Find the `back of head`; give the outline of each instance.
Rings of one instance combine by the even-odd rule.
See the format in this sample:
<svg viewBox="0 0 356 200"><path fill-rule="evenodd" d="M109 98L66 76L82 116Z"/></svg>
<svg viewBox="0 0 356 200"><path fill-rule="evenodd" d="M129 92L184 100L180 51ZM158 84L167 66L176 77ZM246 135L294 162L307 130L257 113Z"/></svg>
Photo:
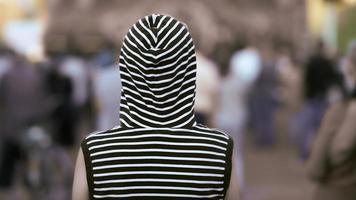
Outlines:
<svg viewBox="0 0 356 200"><path fill-rule="evenodd" d="M120 109L120 122L122 127L185 127L195 125L194 112L196 69L195 47L186 25L169 16L153 14L145 17L140 20L131 27L124 39L121 51L119 64L122 83L122 87Z"/></svg>

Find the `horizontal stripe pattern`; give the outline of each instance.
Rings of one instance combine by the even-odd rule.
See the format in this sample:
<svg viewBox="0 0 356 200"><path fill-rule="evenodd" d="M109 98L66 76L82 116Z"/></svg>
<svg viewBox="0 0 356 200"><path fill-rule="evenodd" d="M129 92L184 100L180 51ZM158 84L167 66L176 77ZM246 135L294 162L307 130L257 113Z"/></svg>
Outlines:
<svg viewBox="0 0 356 200"><path fill-rule="evenodd" d="M128 32L124 39L119 60L120 74L122 82L120 109L120 126L107 131L90 134L82 143L87 172L87 176L91 199L126 199L149 200L194 199L223 199L228 186L231 161L232 142L229 136L219 131L206 128L196 124L194 113L196 70L195 48L187 27L172 17L160 15L152 15L139 20Z"/></svg>
<svg viewBox="0 0 356 200"><path fill-rule="evenodd" d="M230 147L230 138L224 133L199 126L193 126L189 128L127 128L119 127L103 132L94 133L88 136L83 143L82 148L86 148L87 154L88 166L90 166L92 182L92 199L99 199L210 199L223 199L226 185L227 156L227 152Z"/></svg>

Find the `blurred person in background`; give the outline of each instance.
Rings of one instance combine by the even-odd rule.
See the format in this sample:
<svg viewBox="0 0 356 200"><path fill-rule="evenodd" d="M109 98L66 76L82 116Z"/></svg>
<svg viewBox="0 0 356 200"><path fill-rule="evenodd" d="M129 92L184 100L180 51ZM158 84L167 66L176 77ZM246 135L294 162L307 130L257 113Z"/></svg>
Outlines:
<svg viewBox="0 0 356 200"><path fill-rule="evenodd" d="M0 81L2 77L10 67L11 63L11 51L8 49L1 47L1 44L0 47Z"/></svg>
<svg viewBox="0 0 356 200"><path fill-rule="evenodd" d="M0 84L1 82L2 76L4 75L11 66L12 59L11 58L11 51L8 49L2 46L1 47L1 42L0 45ZM3 118L7 116L4 116L3 112L0 112L0 121L3 121ZM0 144L0 162L2 161L1 157L2 155L1 150L2 152L2 147ZM0 123L0 136L2 131L3 125L3 123ZM0 165L1 167L1 162ZM1 89L1 85L0 87ZM0 143L1 145L1 141Z"/></svg>
<svg viewBox="0 0 356 200"><path fill-rule="evenodd" d="M219 89L220 92L219 97L219 103L216 116L216 124L218 128L226 132L230 133L236 143L234 152L238 175L237 179L238 179L241 190L243 193L244 182L243 157L242 149L243 151L243 136L245 132L247 113L246 105L247 97L255 80L258 75L261 65L260 57L258 52L254 47L241 45L242 49L238 49L231 58L228 73L224 78Z"/></svg>
<svg viewBox="0 0 356 200"><path fill-rule="evenodd" d="M68 142L73 146L77 141L77 139L81 139L82 132L87 130L91 130L93 125L92 120L92 108L93 110L92 101L93 93L92 82L92 78L90 68L91 65L87 59L83 55L79 53L74 49L71 53L65 56L61 62L59 69L60 73L69 78L72 84L72 90L71 101L74 107L73 108L75 111L72 119L74 127L73 128L74 133L73 140Z"/></svg>
<svg viewBox="0 0 356 200"><path fill-rule="evenodd" d="M60 72L60 67L63 60L63 56L57 56L51 59L50 64L49 70L47 74L47 91L49 98L53 103L52 113L50 115L52 125L53 137L54 141L61 146L66 148L70 148L74 145L75 139L75 129L77 121L77 111L74 104L73 99L73 83L69 76L64 74Z"/></svg>
<svg viewBox="0 0 356 200"><path fill-rule="evenodd" d="M218 92L220 85L220 77L217 65L213 61L206 57L203 53L198 51L196 56L197 62L197 78L195 108L196 114L196 119L198 123L205 125L213 126L213 119L216 109L218 96Z"/></svg>
<svg viewBox="0 0 356 200"><path fill-rule="evenodd" d="M298 128L297 132L298 136L298 142L300 158L303 160L307 159L309 154L311 142L320 124L322 118L328 106L329 102L333 100L333 98L340 88L341 83L339 74L335 66L335 61L329 53L328 48L322 41L319 41L317 45L316 52L310 57L305 66L304 79L304 105L298 117Z"/></svg>
<svg viewBox="0 0 356 200"><path fill-rule="evenodd" d="M121 81L115 58L115 51L110 48L105 48L97 55L96 60L96 64L98 68L95 73L93 84L95 99L97 106L97 114L96 129L101 130L106 130L111 128L115 126L119 121L119 114L116 110L120 107L121 85Z"/></svg>
<svg viewBox="0 0 356 200"><path fill-rule="evenodd" d="M326 113L314 142L310 157L307 163L307 168L310 178L317 183L317 188L314 195L314 200L352 200L356 199L356 125L355 121L356 117L356 41L353 41L350 45L346 61L343 63L345 82L349 90L346 100L332 104Z"/></svg>
<svg viewBox="0 0 356 200"><path fill-rule="evenodd" d="M23 152L21 152L21 145L23 134L31 125L39 123L44 116L45 109L43 108L44 94L44 89L43 80L38 70L26 62L25 58L19 55L12 55L9 62L10 66L8 70L2 76L0 84L0 113L4 116L1 123L0 141L2 149L0 158L2 159L0 169L0 189L8 190L8 196L2 198L14 198L12 190L14 185L15 172L18 168L17 164L24 156Z"/></svg>
<svg viewBox="0 0 356 200"><path fill-rule="evenodd" d="M280 106L283 116L281 120L282 126L285 126L289 139L291 143L296 144L297 139L296 130L298 125L297 121L298 112L300 108L302 97L302 88L301 84L302 80L302 71L296 62L291 51L291 48L287 46L282 46L278 54L276 62L276 67L279 85L279 89L277 93L279 97Z"/></svg>
<svg viewBox="0 0 356 200"><path fill-rule="evenodd" d="M275 49L272 48L265 51L263 55L263 60L260 65L260 71L251 89L248 102L250 111L249 122L253 131L255 138L255 144L259 147L268 147L272 146L275 142L275 113L277 109L278 97L277 93L278 89L278 82L276 65L277 59L277 53Z"/></svg>

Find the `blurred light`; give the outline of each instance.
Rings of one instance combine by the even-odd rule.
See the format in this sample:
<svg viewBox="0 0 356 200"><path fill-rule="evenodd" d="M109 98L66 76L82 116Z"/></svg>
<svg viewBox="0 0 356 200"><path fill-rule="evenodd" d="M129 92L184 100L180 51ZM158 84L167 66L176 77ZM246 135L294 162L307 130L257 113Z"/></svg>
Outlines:
<svg viewBox="0 0 356 200"><path fill-rule="evenodd" d="M309 31L310 31L312 35L316 36L320 36L322 30L322 26L324 18L325 10L325 3L321 0L307 0L307 19Z"/></svg>
<svg viewBox="0 0 356 200"><path fill-rule="evenodd" d="M44 31L43 24L36 20L19 20L17 21L11 21L7 23L4 27L3 38L6 44L17 52L28 57L30 59L36 61L43 59L43 45L42 40Z"/></svg>
<svg viewBox="0 0 356 200"><path fill-rule="evenodd" d="M343 0L344 3L349 4L356 4L356 0Z"/></svg>
<svg viewBox="0 0 356 200"><path fill-rule="evenodd" d="M260 57L258 53L255 49L246 49L238 52L234 54L231 61L232 73L244 84L251 84L257 77L260 71L262 66Z"/></svg>

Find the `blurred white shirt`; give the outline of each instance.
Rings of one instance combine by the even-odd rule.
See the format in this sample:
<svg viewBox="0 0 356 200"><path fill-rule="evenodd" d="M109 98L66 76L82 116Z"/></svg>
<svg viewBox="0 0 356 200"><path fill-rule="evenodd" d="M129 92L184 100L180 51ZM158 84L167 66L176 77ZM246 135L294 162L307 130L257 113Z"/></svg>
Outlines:
<svg viewBox="0 0 356 200"><path fill-rule="evenodd" d="M106 130L114 127L119 124L120 96L121 98L121 81L119 72L119 68L115 66L111 66L103 69L98 70L95 77L93 85L94 86L95 98L99 107L97 122L97 128L100 130Z"/></svg>
<svg viewBox="0 0 356 200"><path fill-rule="evenodd" d="M83 106L86 102L88 99L88 85L89 79L87 66L85 66L85 62L79 58L74 57L70 57L65 59L61 66L61 73L69 77L72 82L73 88L72 100L76 106Z"/></svg>
<svg viewBox="0 0 356 200"><path fill-rule="evenodd" d="M214 103L216 98L219 91L220 79L218 70L216 65L212 61L205 57L197 53L196 58L197 56L197 74L196 87L197 87L196 91L195 110L202 113L209 114L213 113L214 107Z"/></svg>

